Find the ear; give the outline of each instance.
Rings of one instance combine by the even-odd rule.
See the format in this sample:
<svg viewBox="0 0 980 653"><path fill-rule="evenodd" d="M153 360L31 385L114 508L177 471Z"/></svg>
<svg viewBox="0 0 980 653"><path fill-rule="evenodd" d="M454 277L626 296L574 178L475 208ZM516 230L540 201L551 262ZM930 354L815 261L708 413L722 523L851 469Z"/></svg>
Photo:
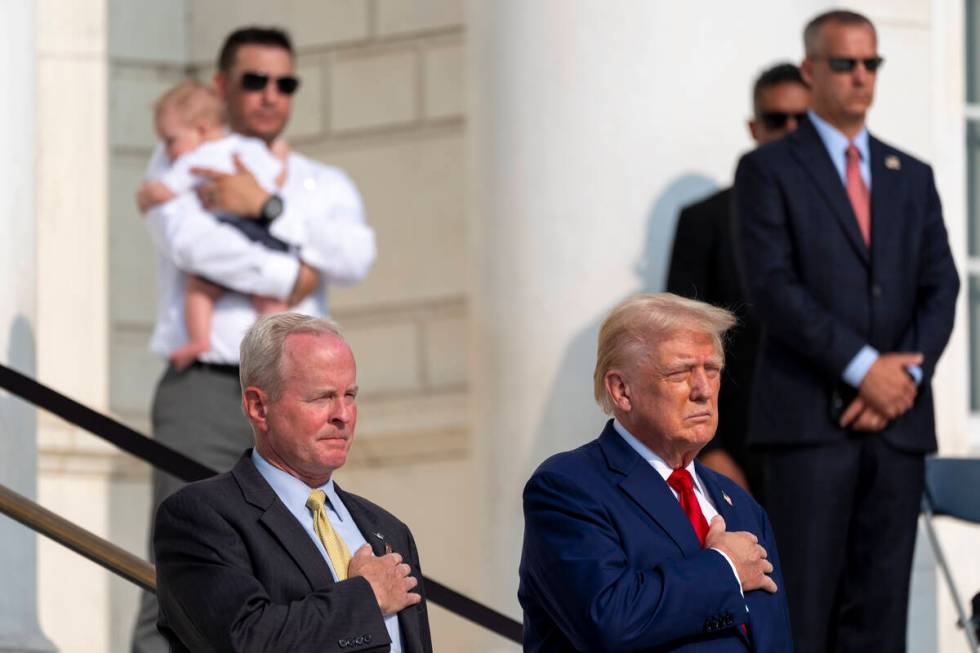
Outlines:
<svg viewBox="0 0 980 653"><path fill-rule="evenodd" d="M212 78L212 84L215 92L222 101L226 101L227 99L228 88L227 87L230 80L228 76L223 71L217 71Z"/></svg>
<svg viewBox="0 0 980 653"><path fill-rule="evenodd" d="M243 407L247 418L251 422L258 432L263 433L268 430L267 421L267 411L269 400L267 393L263 390L255 386L248 386L243 393Z"/></svg>
<svg viewBox="0 0 980 653"><path fill-rule="evenodd" d="M753 118L746 123L751 136L757 145L760 141L760 137L758 133L759 127L757 120Z"/></svg>
<svg viewBox="0 0 980 653"><path fill-rule="evenodd" d="M800 64L800 70L801 76L808 87L813 88L813 62L808 55Z"/></svg>
<svg viewBox="0 0 980 653"><path fill-rule="evenodd" d="M605 388L614 408L624 412L628 412L632 409L631 390L628 380L620 370L613 369L606 372L604 379Z"/></svg>

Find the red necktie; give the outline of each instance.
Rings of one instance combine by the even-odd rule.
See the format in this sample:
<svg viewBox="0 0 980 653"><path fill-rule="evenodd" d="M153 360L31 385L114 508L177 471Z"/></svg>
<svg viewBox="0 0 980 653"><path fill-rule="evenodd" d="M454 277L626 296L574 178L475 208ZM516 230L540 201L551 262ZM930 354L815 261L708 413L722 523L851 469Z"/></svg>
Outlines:
<svg viewBox="0 0 980 653"><path fill-rule="evenodd" d="M703 547L709 528L694 491L692 475L685 469L675 469L667 480L668 485L678 493L678 498L681 506L688 518L702 546Z"/></svg>
<svg viewBox="0 0 980 653"><path fill-rule="evenodd" d="M863 238L866 245L870 246L871 233L870 194L861 174L860 165L860 153L854 144L850 143L846 151L847 164L846 169L847 193L854 212Z"/></svg>

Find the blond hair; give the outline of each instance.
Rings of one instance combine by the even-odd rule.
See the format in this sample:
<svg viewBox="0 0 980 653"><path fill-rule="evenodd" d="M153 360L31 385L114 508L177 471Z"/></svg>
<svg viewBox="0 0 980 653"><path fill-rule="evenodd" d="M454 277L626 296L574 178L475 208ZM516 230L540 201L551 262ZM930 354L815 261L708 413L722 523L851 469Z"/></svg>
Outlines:
<svg viewBox="0 0 980 653"><path fill-rule="evenodd" d="M202 123L212 126L224 125L227 121L226 109L214 90L198 81L189 79L181 82L164 93L156 102L154 106L154 114L157 118L165 112L173 112L185 124L191 126Z"/></svg>
<svg viewBox="0 0 980 653"><path fill-rule="evenodd" d="M709 334L714 341L717 350L724 360L723 339L725 332L736 323L736 318L730 311L695 300L685 298L669 293L640 293L629 297L614 307L601 326L598 336L596 364L594 374L594 398L606 414L611 414L613 406L605 385L605 378L608 371L650 355L655 345L679 331L694 331Z"/></svg>
<svg viewBox="0 0 980 653"><path fill-rule="evenodd" d="M257 320L247 332L240 345L240 381L242 392L251 385L263 389L273 401L279 398L282 387L282 360L286 339L291 335L304 333L334 336L343 340L339 327L333 320L287 312L265 316Z"/></svg>

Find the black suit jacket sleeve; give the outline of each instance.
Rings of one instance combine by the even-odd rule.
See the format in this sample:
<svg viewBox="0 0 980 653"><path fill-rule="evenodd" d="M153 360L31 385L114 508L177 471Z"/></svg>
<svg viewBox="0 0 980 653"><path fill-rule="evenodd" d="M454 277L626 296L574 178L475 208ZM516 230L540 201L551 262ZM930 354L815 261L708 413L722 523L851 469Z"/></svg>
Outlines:
<svg viewBox="0 0 980 653"><path fill-rule="evenodd" d="M953 327L956 298L959 290L959 280L948 243L947 233L942 215L941 203L935 185L931 167L927 167L926 221L919 265L918 303L915 318L901 340L900 350L922 352L924 359L922 366L923 377L920 385L927 385L931 379L935 366L947 343Z"/></svg>
<svg viewBox="0 0 980 653"><path fill-rule="evenodd" d="M158 594L162 608L173 621L183 643L194 651L318 651L376 650L391 642L369 582L362 578L352 578L288 603L274 603L251 571L249 551L232 525L210 506L187 493L178 493L166 501L158 511L155 529L155 548L159 579ZM340 642L352 632L370 634L370 647L340 648Z"/></svg>
<svg viewBox="0 0 980 653"><path fill-rule="evenodd" d="M861 335L841 322L814 297L798 277L793 264L794 246L788 226L779 184L755 151L743 157L737 169L735 183L736 209L741 229L747 285L754 309L766 327L768 336L793 350L835 380L840 378L847 365L867 342Z"/></svg>

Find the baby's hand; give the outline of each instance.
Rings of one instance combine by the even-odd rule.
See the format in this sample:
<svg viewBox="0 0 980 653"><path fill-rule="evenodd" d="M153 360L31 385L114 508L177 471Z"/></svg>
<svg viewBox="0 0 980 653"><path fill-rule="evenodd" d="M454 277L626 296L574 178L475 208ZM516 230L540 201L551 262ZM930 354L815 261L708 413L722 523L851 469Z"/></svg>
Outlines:
<svg viewBox="0 0 980 653"><path fill-rule="evenodd" d="M146 181L141 184L136 195L137 204L141 213L144 213L150 209L160 204L167 202L176 196L172 190L160 181Z"/></svg>

